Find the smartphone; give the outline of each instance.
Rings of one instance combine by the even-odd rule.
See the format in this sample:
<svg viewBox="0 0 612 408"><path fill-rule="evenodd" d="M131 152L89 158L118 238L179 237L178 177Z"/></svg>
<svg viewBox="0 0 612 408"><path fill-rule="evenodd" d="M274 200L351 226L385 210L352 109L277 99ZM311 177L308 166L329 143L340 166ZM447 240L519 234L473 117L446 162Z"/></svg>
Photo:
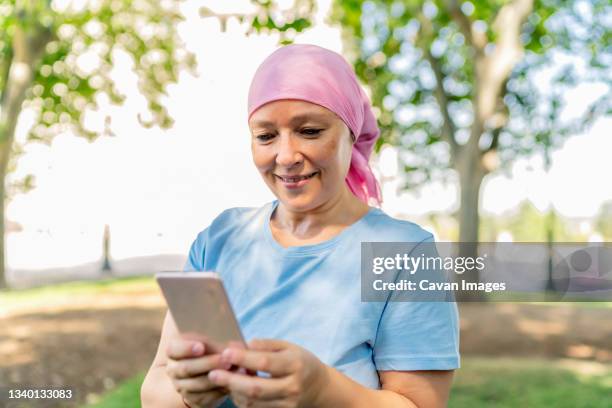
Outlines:
<svg viewBox="0 0 612 408"><path fill-rule="evenodd" d="M229 346L247 348L238 323L219 275L213 272L160 272L155 275L156 280L163 294L171 314L182 337L187 339L201 341L205 343L208 354L218 353Z"/></svg>

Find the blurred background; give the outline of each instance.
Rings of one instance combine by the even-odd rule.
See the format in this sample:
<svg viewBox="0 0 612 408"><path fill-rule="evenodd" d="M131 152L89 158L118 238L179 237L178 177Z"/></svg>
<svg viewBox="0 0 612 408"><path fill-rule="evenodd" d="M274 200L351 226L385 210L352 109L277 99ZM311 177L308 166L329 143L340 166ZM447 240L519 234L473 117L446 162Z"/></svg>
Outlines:
<svg viewBox="0 0 612 408"><path fill-rule="evenodd" d="M204 1L150 0L5 0L0 3L0 190L4 202L0 223L0 331L0 386L61 386L75 389L77 398L60 406L139 406L138 388L155 352L164 311L163 300L150 276L155 271L181 269L193 238L227 207L260 206L273 199L251 162L246 105L249 82L259 63L282 43L313 43L342 53L352 65L373 102L382 134L371 164L383 187L383 210L393 216L417 222L442 241L607 242L612 238L611 42L612 8L607 1L521 0L487 2L450 0L359 1L305 0ZM450 406L612 407L612 303L461 303L463 367L457 374Z"/></svg>

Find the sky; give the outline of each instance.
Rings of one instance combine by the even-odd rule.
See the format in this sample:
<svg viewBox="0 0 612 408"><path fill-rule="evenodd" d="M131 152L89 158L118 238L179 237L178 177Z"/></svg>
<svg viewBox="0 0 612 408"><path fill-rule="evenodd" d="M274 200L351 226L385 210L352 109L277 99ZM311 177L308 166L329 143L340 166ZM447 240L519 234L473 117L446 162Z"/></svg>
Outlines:
<svg viewBox="0 0 612 408"><path fill-rule="evenodd" d="M225 32L220 32L218 20L198 17L198 2L187 2L185 13L188 20L179 27L181 36L198 60L198 75L181 74L179 83L170 87L165 104L175 121L174 127L166 131L141 128L135 114L145 111L145 104L136 87L136 77L130 70L130 59L119 54L113 75L128 98L122 107L103 106L104 112L88 115L88 126L101 127L106 113L110 113L115 137L101 138L92 143L68 134L57 136L51 146L29 144L13 178L32 173L36 178L36 188L29 193L16 196L7 206L7 218L21 225L24 230L7 235L7 265L15 269L32 269L75 265L100 259L104 225L109 224L111 233L111 253L114 259L157 254L186 254L196 234L207 226L213 218L226 208L241 206L260 206L274 198L265 185L252 163L250 153L250 136L246 120L246 105L248 86L255 69L277 46L277 37L268 35L244 36L244 28L231 19ZM542 211L552 204L563 217L593 217L603 201L612 199L612 183L602 183L604 174L612 174L612 138L609 133L612 120L599 120L586 134L573 137L554 153L551 171L545 175L540 158L517 160L509 177L500 175L486 178L482 191L482 212L496 214L513 209L524 199L529 199ZM457 188L430 182L417 197L413 192L397 193L396 151L388 147L372 165L385 174L383 210L392 215L418 216L431 211L451 211L457 208ZM323 23L330 0L320 1L315 27L296 37L296 42L317 44L342 53L339 29ZM205 2L216 12L242 12L252 7L248 1ZM16 138L23 141L32 120L31 112L24 112L20 118ZM588 88L571 95L577 110L592 95Z"/></svg>

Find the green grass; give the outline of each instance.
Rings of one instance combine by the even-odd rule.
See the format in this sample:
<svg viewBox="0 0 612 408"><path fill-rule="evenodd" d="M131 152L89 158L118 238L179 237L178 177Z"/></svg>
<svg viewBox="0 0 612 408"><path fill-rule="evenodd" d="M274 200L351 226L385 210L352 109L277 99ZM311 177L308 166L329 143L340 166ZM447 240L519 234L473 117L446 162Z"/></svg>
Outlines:
<svg viewBox="0 0 612 408"><path fill-rule="evenodd" d="M574 302L565 301L561 302L524 302L541 306L569 305L574 307L589 308L612 308L612 301L582 301Z"/></svg>
<svg viewBox="0 0 612 408"><path fill-rule="evenodd" d="M556 361L518 358L514 359L506 358L501 359L465 358L462 362L462 367L457 373L449 406L451 408L494 407L498 408L523 407L587 408L607 408L612 406L612 367L596 363L572 361L568 360Z"/></svg>
<svg viewBox="0 0 612 408"><path fill-rule="evenodd" d="M103 396L101 400L96 403L85 406L88 408L125 408L140 407L140 388L143 381L145 373L140 373L121 384L114 390Z"/></svg>
<svg viewBox="0 0 612 408"><path fill-rule="evenodd" d="M586 294L580 297L580 294L568 295L563 295L562 300L560 295L553 292L545 293L534 292L530 293L526 292L502 292L498 293L493 293L485 294L484 298L489 302L502 303L510 302L534 304L539 305L552 305L569 304L581 307L612 308L612 301L602 300L593 300L592 295Z"/></svg>
<svg viewBox="0 0 612 408"><path fill-rule="evenodd" d="M540 408L609 408L612 404L612 367L596 363L569 361L571 360L555 361L531 359L487 358L463 358L462 367L456 374L448 408L477 408L482 407L511 408L521 407ZM138 407L140 386L144 376L142 372L121 385L115 390L107 394L97 403L83 408L107 408Z"/></svg>
<svg viewBox="0 0 612 408"><path fill-rule="evenodd" d="M13 309L19 309L20 306L34 307L39 306L46 306L58 302L65 302L67 298L75 296L85 296L93 294L114 293L128 293L134 291L139 291L156 288L156 284L152 276L140 276L136 277L111 278L92 281L79 281L49 285L28 289L0 290L0 310Z"/></svg>

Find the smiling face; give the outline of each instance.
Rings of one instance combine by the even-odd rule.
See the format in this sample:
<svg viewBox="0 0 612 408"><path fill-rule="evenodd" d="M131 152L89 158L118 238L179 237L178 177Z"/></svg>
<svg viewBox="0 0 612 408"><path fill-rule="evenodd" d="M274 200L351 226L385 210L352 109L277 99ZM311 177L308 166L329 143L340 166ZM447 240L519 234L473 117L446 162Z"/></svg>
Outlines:
<svg viewBox="0 0 612 408"><path fill-rule="evenodd" d="M352 142L350 130L342 120L333 112L319 105L299 100L280 100L265 104L254 112L249 121L249 126L252 136L252 154L254 163L268 186L281 203L294 211L302 212L314 209L332 200L340 198L347 190L345 179L349 169L352 151Z"/></svg>

